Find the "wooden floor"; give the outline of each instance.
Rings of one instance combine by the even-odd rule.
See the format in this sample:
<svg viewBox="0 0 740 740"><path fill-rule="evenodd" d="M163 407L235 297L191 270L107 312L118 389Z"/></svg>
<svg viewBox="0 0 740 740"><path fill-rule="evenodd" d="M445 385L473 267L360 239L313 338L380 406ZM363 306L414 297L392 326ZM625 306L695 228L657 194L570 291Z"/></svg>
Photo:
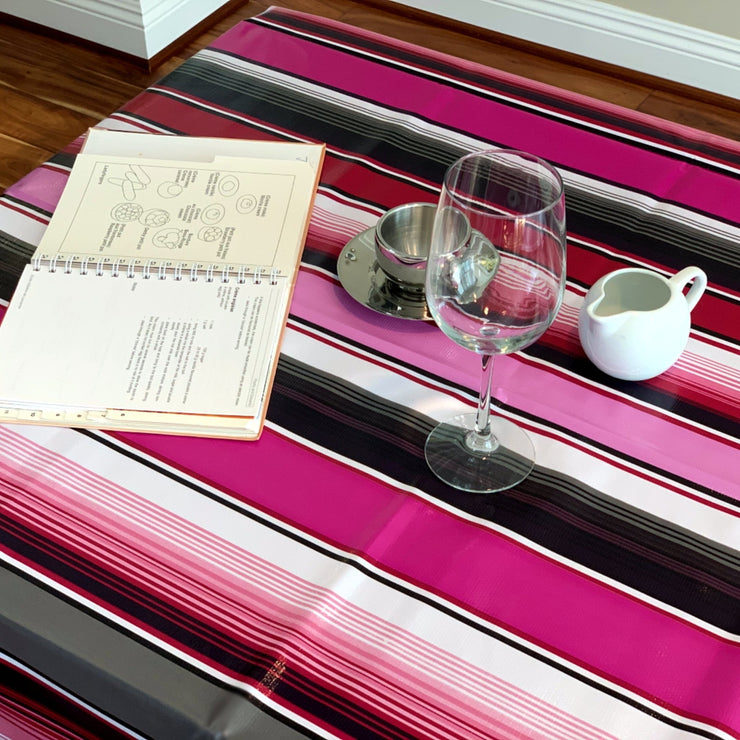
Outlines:
<svg viewBox="0 0 740 740"><path fill-rule="evenodd" d="M222 17L151 71L141 63L79 41L48 36L10 22L0 24L0 190L4 189L91 126L244 17L253 16L273 4L267 0L250 0ZM278 0L275 4L332 18L476 61L514 73L718 134L740 140L740 102L724 98L629 72L460 25L444 23L433 16L412 11L384 0Z"/></svg>

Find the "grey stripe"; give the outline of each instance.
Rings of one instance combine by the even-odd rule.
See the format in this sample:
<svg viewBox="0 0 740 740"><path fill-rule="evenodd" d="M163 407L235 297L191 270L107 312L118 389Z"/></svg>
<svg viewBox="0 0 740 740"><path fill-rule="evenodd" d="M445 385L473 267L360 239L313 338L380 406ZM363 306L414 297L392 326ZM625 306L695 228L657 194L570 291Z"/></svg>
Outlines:
<svg viewBox="0 0 740 740"><path fill-rule="evenodd" d="M672 569L690 573L706 583L710 583L736 598L740 598L740 552L680 527L667 520L652 515L555 471L537 466L530 476L551 491L557 491L558 507L609 532L640 545L633 528L652 536L651 549L643 557L651 558ZM290 393L302 403L311 405L329 423L329 419L343 419L359 432L374 438L389 439L401 450L415 454L414 441L425 436L433 425L428 418L410 408L389 401L341 378L315 369L283 353L279 368L283 378L275 391L276 395ZM352 458L351 450L342 449L341 436L337 436L337 451ZM715 565L709 568L701 559L712 561ZM287 377L293 378L290 383L284 384Z"/></svg>
<svg viewBox="0 0 740 740"><path fill-rule="evenodd" d="M409 154L445 167L468 151L452 142L443 142L438 135L418 129L408 122L384 119L376 113L363 109L359 99L356 107L341 104L320 96L312 96L308 91L265 80L241 70L230 69L226 64L220 64L195 56L176 70L177 74L189 75L252 100L262 101L310 117L321 124L334 126L375 142L383 142ZM671 217L660 213L646 213L644 209L610 198L605 198L572 183L567 185L566 200L568 211L574 214L579 213L603 222L607 227L616 226L638 236L643 236L735 268L740 267L740 257L735 240L707 233L705 225L683 224Z"/></svg>
<svg viewBox="0 0 740 740"><path fill-rule="evenodd" d="M569 185L566 189L566 200L568 211L583 214L641 236L645 236L703 257L721 262L735 268L740 267L740 252L737 248L737 242L731 239L708 234L705 225L699 224L695 226L680 223L676 220L664 215L655 213L646 214L643 209L631 206L613 199L602 198L591 192L581 191Z"/></svg>
<svg viewBox="0 0 740 740"><path fill-rule="evenodd" d="M72 605L7 569L0 567L0 592L2 596L0 619L0 645L6 646L14 656L66 690L85 699L105 715L149 738L173 740L244 740L268 738L272 740L296 740L307 737L266 713L243 694L214 684L99 619Z"/></svg>
<svg viewBox="0 0 740 740"><path fill-rule="evenodd" d="M398 122L380 119L378 115L361 107L342 106L318 94L313 96L305 91L269 82L241 70L237 71L194 57L184 63L172 74L189 75L209 84L235 93L245 100L262 101L311 118L316 121L353 133L365 140L376 142L381 141L429 161L436 162L446 166L467 151L458 146L442 146L438 136Z"/></svg>

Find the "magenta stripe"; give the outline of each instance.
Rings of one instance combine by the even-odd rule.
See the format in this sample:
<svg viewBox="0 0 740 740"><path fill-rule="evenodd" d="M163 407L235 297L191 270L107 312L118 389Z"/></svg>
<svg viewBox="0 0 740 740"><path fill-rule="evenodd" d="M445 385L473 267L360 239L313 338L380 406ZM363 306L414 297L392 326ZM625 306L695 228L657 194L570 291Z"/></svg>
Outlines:
<svg viewBox="0 0 740 740"><path fill-rule="evenodd" d="M737 455L737 444L690 427L679 420L672 423L665 415L630 404L558 372L553 372L514 356L496 357L494 375L495 395L498 400L645 462L732 497L740 501L740 480L725 462ZM409 323L376 314L353 300L335 283L304 269L300 274L293 297L291 312L361 344L469 388L473 405L479 382L479 364L475 355L456 345L431 324Z"/></svg>
<svg viewBox="0 0 740 740"><path fill-rule="evenodd" d="M117 486L111 484L45 451L33 452L32 445L4 437L16 451L41 455L48 471L62 464L67 475L67 485L50 484L22 477L17 480L17 495L7 511L53 541L59 541L108 572L116 573L229 634L237 644L246 643L281 655L286 662L314 674L318 682L332 683L351 700L418 732L431 724L461 737L484 737L508 727L512 737L526 738L527 718L550 728L561 726L564 738L602 736L585 724L402 629L363 610L329 590L306 581ZM490 702L514 708L521 720L520 732L509 717L500 725ZM18 466L0 463L11 480ZM461 686L467 688L464 702L455 696ZM414 684L413 700L404 690ZM372 643L383 648L377 652L367 646ZM94 530L85 523L96 520Z"/></svg>
<svg viewBox="0 0 740 740"><path fill-rule="evenodd" d="M702 677L713 675L712 685L732 685L740 655L738 646L597 581L507 538L366 476L267 430L259 442L248 447L219 445L219 456L210 445L206 456L203 440L120 435L193 475L189 462L199 459L199 472L215 485L327 541L350 551L359 551L386 570L418 584L523 637L638 692L694 715L728 723L740 730L740 698L717 692ZM314 496L311 507L306 506L305 480L322 481L321 494ZM697 692L687 695L685 682L675 682L675 676L697 676ZM280 496L276 495L274 470L280 468ZM291 459L292 466L281 465L284 459Z"/></svg>
<svg viewBox="0 0 740 740"><path fill-rule="evenodd" d="M386 46L391 43L399 50L406 50L428 59L441 60L454 67L488 77L491 81L494 90L498 81L526 90L531 90L544 93L563 102L570 101L579 106L597 111L603 111L619 119L636 122L688 141L707 143L720 150L736 153L740 148L737 142L727 138L614 104L507 72L489 67L466 59L451 56L397 39L393 39L371 31L323 17L321 23L327 28L345 29L355 37L375 40ZM283 28L285 24L271 17L265 17L264 23ZM303 12L283 9L281 13L295 17L306 17ZM347 46L360 50L360 43L348 41ZM398 58L386 54L378 57L396 62ZM432 65L421 62L422 68L427 69ZM543 106L550 111L555 106ZM583 120L591 120L582 114Z"/></svg>
<svg viewBox="0 0 740 740"><path fill-rule="evenodd" d="M8 188L5 193L36 207L51 212L55 209L68 178L68 173L51 168L39 167Z"/></svg>
<svg viewBox="0 0 740 740"><path fill-rule="evenodd" d="M515 109L492 100L446 87L438 82L360 57L348 55L329 47L313 44L304 40L293 39L290 43L282 44L279 62L282 70L301 78L305 72L305 60L310 52L312 82L364 98L369 97L378 104L427 116L429 101L435 101L434 121L441 126L464 131L483 140L502 141L507 146L532 152L561 166L688 205L731 220L735 218L737 176L727 176L685 163L677 164L664 155L634 146L631 142L608 138L597 132L585 131L569 122L554 121L529 112ZM257 36L262 43L249 43L250 60L274 66L276 60L269 39L273 31L243 23L218 40L215 47L236 53L244 49L245 36Z"/></svg>

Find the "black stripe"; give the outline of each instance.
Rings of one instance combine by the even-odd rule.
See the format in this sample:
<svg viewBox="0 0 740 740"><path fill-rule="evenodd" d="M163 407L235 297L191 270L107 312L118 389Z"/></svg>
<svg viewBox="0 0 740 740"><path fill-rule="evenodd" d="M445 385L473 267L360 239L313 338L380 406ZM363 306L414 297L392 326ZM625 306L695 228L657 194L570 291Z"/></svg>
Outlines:
<svg viewBox="0 0 740 740"><path fill-rule="evenodd" d="M191 58L161 81L154 92L166 96L169 88L212 103L234 112L248 115L308 138L323 141L332 148L370 157L390 166L440 184L447 166L465 153L464 149L441 141L431 133L414 130L400 124L379 119L368 112L357 109L349 110L322 96L311 96L245 73L229 69L206 60ZM199 106L197 101L180 100L182 104Z"/></svg>
<svg viewBox="0 0 740 740"><path fill-rule="evenodd" d="M709 233L699 225L688 226L654 213L646 213L617 201L607 201L585 191L566 186L566 212L568 232L594 242L608 244L611 248L630 254L639 254L642 259L660 264L677 271L690 264L703 268L712 283L734 291L740 290L740 260L736 243L730 239ZM737 300L727 297L722 299L735 304Z"/></svg>
<svg viewBox="0 0 740 740"><path fill-rule="evenodd" d="M547 426L560 435L571 438L617 458L629 467L640 469L656 474L676 484L693 490L707 498L721 502L728 507L740 511L737 500L720 492L675 474L617 450L611 448L600 442L580 433L549 421ZM392 366L397 366L421 375L463 395L469 397L473 404L477 398L477 392L467 387L428 373L410 363L376 350L315 323L291 314L291 320L321 334L371 354ZM632 389L627 386L637 386L641 384L624 381L615 381L615 389L625 393ZM542 424L543 420L516 408L518 414L529 421ZM558 363L554 358L556 351L549 348L542 352L541 356L557 365ZM540 340L523 351L536 357L535 351L543 340ZM580 375L588 375L592 370L582 371L576 366L575 370ZM583 364L588 362L584 357L578 361ZM563 366L568 367L568 363L563 362ZM593 377L599 379L599 374Z"/></svg>
<svg viewBox="0 0 740 740"><path fill-rule="evenodd" d="M530 477L511 491L485 497L448 488L429 471L424 458L424 442L433 425L426 417L373 395L362 388L282 356L269 407L269 420L330 450L380 472L406 485L414 486L449 505L513 531L547 549L727 631L740 633L740 564L730 551L645 513L633 509L581 483L537 466Z"/></svg>
<svg viewBox="0 0 740 740"><path fill-rule="evenodd" d="M324 141L331 147L360 154L429 183L441 183L447 166L465 152L461 147L441 141L431 134L408 127L402 123L381 120L364 111L346 108L322 98L321 100L267 81L196 58L189 61L165 78L157 94L168 95L162 88L170 87L229 109L244 113L293 131L307 138ZM731 239L711 234L699 225L685 225L659 213L644 210L569 184L566 188L566 205L569 231L589 240L608 243L616 249L631 253L639 242L641 257L677 270L691 263L701 267L714 283L732 290L740 290L740 261L735 243ZM324 179L329 179L333 173L325 166ZM579 173L595 181L600 179L585 173ZM687 214L693 211L678 203ZM717 222L722 222L714 216L708 216Z"/></svg>
<svg viewBox="0 0 740 740"><path fill-rule="evenodd" d="M354 569L371 579L403 594L406 598L418 601L458 621L467 627L498 641L507 646L598 691L657 719L666 725L703 737L719 739L719 735L706 730L687 725L668 714L662 715L655 706L647 706L607 684L595 680L589 675L530 647L524 641L511 639L507 634L471 618L461 611L455 611L425 592L413 590L396 579L392 581L376 569L370 569L360 560L344 556L326 548L314 538L307 539L293 527L286 527L262 516L257 510L245 508L229 498L215 493L168 466L164 467L147 455L142 455L132 448L127 440L117 441L116 436L87 430L78 430L81 434L90 437L117 453L177 482L206 497L230 508L235 512L248 517L254 521L327 557ZM321 426L323 420L313 416L315 426Z"/></svg>
<svg viewBox="0 0 740 740"><path fill-rule="evenodd" d="M25 266L29 263L35 248L31 245L24 241L9 235L5 232L0 231L0 298L10 301Z"/></svg>
<svg viewBox="0 0 740 740"><path fill-rule="evenodd" d="M451 57L445 59L426 50L417 51L406 46L394 45L380 37L366 38L354 34L353 30L334 29L314 22L309 18L292 16L273 10L260 17L253 18L246 22L264 25L272 32L305 38L298 30L314 35L310 42L337 50L334 42L348 45L341 49L341 53L366 58L366 54L352 50L352 47L373 54L373 64L402 69L404 73L432 79L436 82L469 93L471 84L489 91L488 97L504 95L528 101L540 107L536 115L554 120L561 119L548 111L548 107L573 115L577 120L569 121L569 125L593 132L593 127L577 119L583 118L616 130L613 132L598 131L600 135L619 140L626 138L621 131L655 140L665 145L683 148L728 162L740 164L740 154L714 146L709 142L685 138L669 132L664 127L650 124L648 120L629 120L600 108L583 105L554 93L556 88L535 87L534 89L509 83L496 77L494 69L488 76L460 63L456 65ZM669 156L693 162L692 156L676 152ZM531 112L531 107L506 100L509 104ZM656 145L647 141L639 145L646 149L658 149ZM287 27L280 28L270 23L271 18ZM438 74L444 75L446 79L440 80Z"/></svg>
<svg viewBox="0 0 740 740"><path fill-rule="evenodd" d="M412 739L411 735L376 716L372 712L349 703L341 696L284 661L279 652L275 654L249 647L244 642L176 607L98 567L60 545L54 545L23 526L4 517L0 517L4 544L23 557L55 574L56 578L75 584L96 599L120 609L134 620L140 620L154 630L167 635L175 644L181 643L223 666L226 670L269 687L271 691L308 713L357 738L387 738ZM271 680L271 673L277 665L281 667L280 675Z"/></svg>

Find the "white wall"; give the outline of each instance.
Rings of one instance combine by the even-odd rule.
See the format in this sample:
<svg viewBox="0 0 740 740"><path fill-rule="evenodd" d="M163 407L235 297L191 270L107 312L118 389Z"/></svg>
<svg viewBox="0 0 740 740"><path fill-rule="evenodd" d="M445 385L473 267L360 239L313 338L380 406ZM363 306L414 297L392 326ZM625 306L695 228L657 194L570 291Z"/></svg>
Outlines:
<svg viewBox="0 0 740 740"><path fill-rule="evenodd" d="M396 2L537 43L571 52L736 98L740 97L740 1L732 0L455 0L396 0ZM205 18L226 4L227 0L2 0L4 12L146 59L150 59Z"/></svg>
<svg viewBox="0 0 740 740"><path fill-rule="evenodd" d="M12 15L145 59L150 59L201 21L226 4L227 0L3 0L2 10Z"/></svg>
<svg viewBox="0 0 740 740"><path fill-rule="evenodd" d="M536 43L570 52L735 98L740 97L740 39L687 23L703 13L705 26L710 18L713 26L738 29L733 19L739 11L737 0L653 0L615 0L611 2L596 0L454 0L395 0L399 3ZM684 22L640 12L646 7L677 10L680 4ZM710 5L713 12L703 12ZM629 4L641 10L624 7Z"/></svg>
<svg viewBox="0 0 740 740"><path fill-rule="evenodd" d="M603 0L609 4L629 10L635 11L666 20L718 34L727 36L734 39L740 39L740 3L735 0Z"/></svg>

